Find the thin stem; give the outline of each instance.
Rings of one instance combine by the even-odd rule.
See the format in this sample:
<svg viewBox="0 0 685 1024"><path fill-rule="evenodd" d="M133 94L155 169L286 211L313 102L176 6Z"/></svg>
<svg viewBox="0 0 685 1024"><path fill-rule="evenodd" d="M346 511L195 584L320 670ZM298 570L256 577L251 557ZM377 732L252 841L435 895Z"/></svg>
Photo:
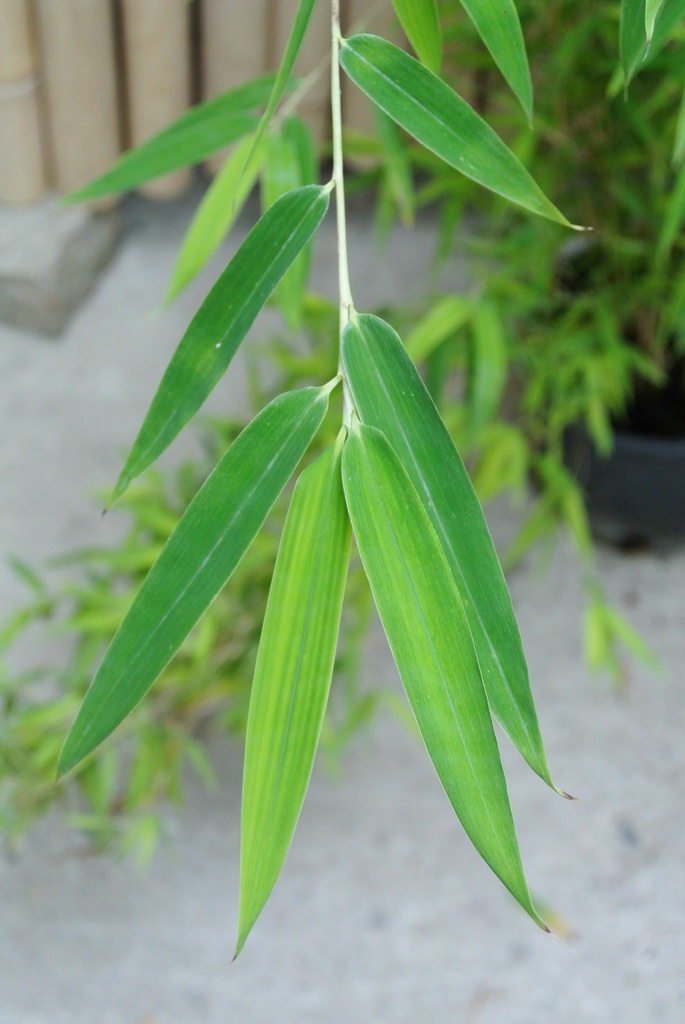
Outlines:
<svg viewBox="0 0 685 1024"><path fill-rule="evenodd" d="M340 346L342 342L342 334L350 319L353 303L350 285L347 246L347 231L344 184L340 71L339 64L339 54L341 35L339 0L331 0L332 21L331 72L331 102L333 158L333 180L335 187L337 228L339 289L340 311ZM342 356L340 347L338 371L342 378L343 388L343 423L350 427L353 404L342 364Z"/></svg>

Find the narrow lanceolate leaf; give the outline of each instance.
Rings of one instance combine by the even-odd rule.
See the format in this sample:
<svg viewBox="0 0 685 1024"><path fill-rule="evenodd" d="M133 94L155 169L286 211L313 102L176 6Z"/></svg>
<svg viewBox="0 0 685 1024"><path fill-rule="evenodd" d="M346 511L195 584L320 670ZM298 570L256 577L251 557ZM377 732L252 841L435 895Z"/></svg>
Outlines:
<svg viewBox="0 0 685 1024"><path fill-rule="evenodd" d="M439 75L442 58L442 34L437 7L436 0L392 0L395 11L402 27L415 52L423 63L435 73Z"/></svg>
<svg viewBox="0 0 685 1024"><path fill-rule="evenodd" d="M210 185L196 211L179 251L165 301L169 302L184 289L213 255L239 214L262 168L265 157L265 147L262 143L254 151L252 147L252 136L248 136L235 147Z"/></svg>
<svg viewBox="0 0 685 1024"><path fill-rule="evenodd" d="M208 156L255 129L259 123L254 111L266 103L274 83L274 75L268 75L254 80L194 107L171 125L144 143L124 154L106 173L69 196L69 201L89 200L135 188L144 182L171 171L200 162Z"/></svg>
<svg viewBox="0 0 685 1024"><path fill-rule="evenodd" d="M307 388L281 395L267 406L236 439L189 506L146 579L106 653L66 741L59 762L60 775L71 769L105 739L139 702L229 578L309 444L325 415L331 384L321 388Z"/></svg>
<svg viewBox="0 0 685 1024"><path fill-rule="evenodd" d="M461 0L462 5L473 22L480 36L502 74L520 103L529 121L532 121L533 107L533 99L531 78L522 29L514 0Z"/></svg>
<svg viewBox="0 0 685 1024"><path fill-rule="evenodd" d="M223 374L266 300L302 248L312 236L328 209L329 193L327 187L310 186L287 193L262 217L246 238L194 317L167 368L114 491L113 500L120 496L131 481L161 454L200 407Z"/></svg>
<svg viewBox="0 0 685 1024"><path fill-rule="evenodd" d="M652 60L669 40L676 26L685 16L685 0L666 0L657 8L651 39L646 35L646 0L622 0L619 34L619 46L621 65L625 86L628 86L632 78Z"/></svg>
<svg viewBox="0 0 685 1024"><path fill-rule="evenodd" d="M273 85L266 109L259 123L253 144L255 148L263 136L283 96L290 78L310 21L317 0L299 0L298 6L283 57Z"/></svg>
<svg viewBox="0 0 685 1024"><path fill-rule="evenodd" d="M241 864L238 954L271 891L285 859L310 779L331 681L349 556L350 528L342 487L340 460L343 436L298 479L284 529L270 591L251 692L246 741L241 828Z"/></svg>
<svg viewBox="0 0 685 1024"><path fill-rule="evenodd" d="M675 167L679 167L685 158L685 88L683 91L676 122L672 160Z"/></svg>
<svg viewBox="0 0 685 1024"><path fill-rule="evenodd" d="M544 194L523 165L482 118L437 76L393 44L373 35L358 35L344 41L340 53L341 64L348 76L384 111L421 143L466 176L513 202L535 213L570 227L569 222Z"/></svg>
<svg viewBox="0 0 685 1024"><path fill-rule="evenodd" d="M502 766L469 626L455 582L425 508L388 441L377 429L356 423L343 452L343 483L353 529L383 626L424 741L440 779L459 818L476 849L528 913L542 928L524 878Z"/></svg>
<svg viewBox="0 0 685 1024"><path fill-rule="evenodd" d="M647 41L651 41L654 31L656 19L664 0L646 0L645 7L645 30Z"/></svg>
<svg viewBox="0 0 685 1024"><path fill-rule="evenodd" d="M435 532L464 605L489 703L496 717L533 770L552 786L529 683L526 661L507 586L483 514L464 465L432 401L398 336L389 325L374 316L362 315L348 325L343 338L343 360L354 400L363 422L381 430L400 459L418 495Z"/></svg>

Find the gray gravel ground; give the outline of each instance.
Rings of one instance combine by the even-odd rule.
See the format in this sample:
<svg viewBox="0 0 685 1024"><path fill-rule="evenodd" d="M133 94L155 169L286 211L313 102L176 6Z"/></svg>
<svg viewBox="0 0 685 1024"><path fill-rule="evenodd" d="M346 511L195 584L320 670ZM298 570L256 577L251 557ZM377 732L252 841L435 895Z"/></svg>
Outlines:
<svg viewBox="0 0 685 1024"><path fill-rule="evenodd" d="M192 787L187 807L169 816L173 843L158 853L148 874L102 857L86 856L55 815L38 825L14 857L0 855L0 1024L548 1024L680 1024L685 1018L685 703L682 698L684 554L599 555L606 590L659 651L667 670L663 678L633 667L625 694L586 674L577 628L583 600L574 559L562 546L544 577L526 564L509 581L527 649L550 760L559 783L582 799L572 805L547 790L502 743L524 858L533 891L559 914L566 938L557 942L534 928L468 846L418 743L389 717L351 744L339 782L318 770L282 877L240 960L231 966L236 910L240 749L221 743L212 752L223 784L213 796ZM136 201L126 207L126 242L95 292L58 343L0 328L0 551L35 560L87 541L105 541L117 528L88 499L89 490L113 479L164 364L212 277L208 275L162 317L147 316L161 295L189 207L187 201L163 208ZM419 289L433 246L429 227L397 234L386 257L374 255L370 225L362 217L353 231L353 273L358 304ZM379 630L369 637L368 679L396 688L396 673ZM245 402L244 365L239 361L213 402L216 410ZM326 231L316 264L318 287L328 286L334 265L330 231ZM0 579L0 610L5 614L21 597L19 585L5 568ZM496 539L511 535L515 514L499 506L491 519ZM461 271L452 265L446 279L456 281Z"/></svg>

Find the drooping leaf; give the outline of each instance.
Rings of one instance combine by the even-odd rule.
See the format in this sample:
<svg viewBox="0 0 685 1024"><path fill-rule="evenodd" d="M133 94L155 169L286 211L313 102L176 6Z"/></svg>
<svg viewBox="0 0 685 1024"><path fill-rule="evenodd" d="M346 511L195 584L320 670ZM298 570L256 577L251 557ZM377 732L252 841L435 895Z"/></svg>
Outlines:
<svg viewBox="0 0 685 1024"><path fill-rule="evenodd" d="M533 98L531 78L523 34L516 6L513 0L461 0L462 5L473 22L480 36L502 74L520 103L529 122L533 120Z"/></svg>
<svg viewBox="0 0 685 1024"><path fill-rule="evenodd" d="M349 556L350 528L342 487L340 459L344 434L299 477L285 524L269 596L251 692L247 728L242 803L240 900L237 956L271 891L285 859L310 779L331 681Z"/></svg>
<svg viewBox="0 0 685 1024"><path fill-rule="evenodd" d="M358 35L344 41L340 53L340 62L348 76L383 110L422 144L464 175L526 209L569 227L570 223L543 193L523 165L492 129L471 107L437 76L392 43L372 35Z"/></svg>
<svg viewBox="0 0 685 1024"><path fill-rule="evenodd" d="M242 431L194 498L151 569L105 655L65 743L59 762L60 775L72 769L114 730L142 698L231 575L305 451L324 417L331 384L321 388L306 388L277 397Z"/></svg>
<svg viewBox="0 0 685 1024"><path fill-rule="evenodd" d="M437 536L464 605L488 698L494 714L533 770L552 786L532 697L524 652L505 580L483 514L464 465L426 389L393 328L375 316L360 315L349 324L343 336L343 360L353 397L363 422L381 430L400 459L419 497Z"/></svg>
<svg viewBox="0 0 685 1024"><path fill-rule="evenodd" d="M130 481L151 464L172 441L202 404L223 374L266 300L302 248L311 237L325 215L329 201L328 187L309 186L286 194L258 221L213 287L191 322L167 368L115 488L113 500L123 493Z"/></svg>
<svg viewBox="0 0 685 1024"><path fill-rule="evenodd" d="M343 454L343 483L353 529L379 614L427 750L455 811L476 849L532 918L544 928L532 903L523 873L503 770L467 618L450 569L425 509L393 449L380 431L355 421Z"/></svg>
<svg viewBox="0 0 685 1024"><path fill-rule="evenodd" d="M266 109L258 125L252 147L257 147L265 132L285 92L310 21L317 0L299 0L298 6L281 63L276 75Z"/></svg>
<svg viewBox="0 0 685 1024"><path fill-rule="evenodd" d="M399 21L409 41L420 60L434 73L439 74L442 60L442 34L436 0L391 0Z"/></svg>
<svg viewBox="0 0 685 1024"><path fill-rule="evenodd" d="M619 34L619 49L625 89L629 84L633 77L657 55L670 38L677 24L685 15L685 0L665 0L656 13L652 36L649 41L646 34L646 0L622 0Z"/></svg>
<svg viewBox="0 0 685 1024"><path fill-rule="evenodd" d="M92 182L70 194L68 201L73 202L95 199L112 193L130 190L147 181L171 171L198 163L220 149L254 130L259 122L253 112L266 103L274 84L274 75L267 75L252 81L194 107L175 122L147 141L122 155L109 170Z"/></svg>
<svg viewBox="0 0 685 1024"><path fill-rule="evenodd" d="M212 256L238 216L263 166L266 150L262 143L253 151L252 136L248 136L235 147L210 185L196 211L179 251L165 300L167 304L185 288ZM246 160L251 152L249 166Z"/></svg>

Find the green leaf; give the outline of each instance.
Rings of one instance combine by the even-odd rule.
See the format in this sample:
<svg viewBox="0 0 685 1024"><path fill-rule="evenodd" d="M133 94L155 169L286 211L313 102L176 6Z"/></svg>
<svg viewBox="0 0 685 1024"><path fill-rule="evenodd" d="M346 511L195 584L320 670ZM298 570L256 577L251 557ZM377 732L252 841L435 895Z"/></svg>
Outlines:
<svg viewBox="0 0 685 1024"><path fill-rule="evenodd" d="M646 36L646 0L623 0L621 7L621 14L619 32L619 48L625 88L627 88L635 74L657 55L670 38L677 24L685 15L685 0L665 0L657 12L651 41Z"/></svg>
<svg viewBox="0 0 685 1024"><path fill-rule="evenodd" d="M282 60L276 76L266 109L258 125L252 147L256 148L261 140L286 89L309 24L317 0L300 0Z"/></svg>
<svg viewBox="0 0 685 1024"><path fill-rule="evenodd" d="M482 511L463 463L425 387L393 328L376 317L362 314L347 326L343 338L343 360L353 397L362 421L381 430L398 456L418 494L438 538L466 611L487 695L494 714L533 770L552 786L529 683L525 657L508 590Z"/></svg>
<svg viewBox="0 0 685 1024"><path fill-rule="evenodd" d="M251 191L264 163L266 148L263 143L253 150L253 136L248 136L235 147L210 185L195 213L193 219L181 245L165 299L166 303L170 302L185 288L212 256L235 221Z"/></svg>
<svg viewBox="0 0 685 1024"><path fill-rule="evenodd" d="M522 164L484 120L437 76L391 43L373 35L357 35L343 42L340 54L341 65L352 81L383 110L422 144L464 175L526 209L569 227L573 226L547 198Z"/></svg>
<svg viewBox="0 0 685 1024"><path fill-rule="evenodd" d="M329 187L309 186L286 194L260 219L244 241L210 292L191 322L167 368L115 488L112 501L120 496L134 477L150 465L173 440L205 400L225 371L237 349L275 286L319 225L328 208Z"/></svg>
<svg viewBox="0 0 685 1024"><path fill-rule="evenodd" d="M530 73L522 29L514 0L460 0L475 26L480 36L502 74L519 101L529 122L532 122L533 110L533 97Z"/></svg>
<svg viewBox="0 0 685 1024"><path fill-rule="evenodd" d="M676 168L680 166L685 158L685 88L683 92L677 116L672 159L673 164Z"/></svg>
<svg viewBox="0 0 685 1024"><path fill-rule="evenodd" d="M194 107L171 125L139 146L122 155L111 168L100 177L69 195L67 201L72 202L95 199L113 193L132 189L149 180L174 170L198 163L216 151L254 130L258 123L253 111L266 103L274 82L274 75L268 75L252 81Z"/></svg>
<svg viewBox="0 0 685 1024"><path fill-rule="evenodd" d="M318 178L318 167L312 135L305 123L300 118L292 117L286 120L280 132L270 137L265 171L262 180L262 206L267 210L286 191L316 182ZM310 271L312 252L312 246L310 242L301 251L277 287L275 296L291 330L296 331L301 327L302 306Z"/></svg>
<svg viewBox="0 0 685 1024"><path fill-rule="evenodd" d="M469 436L475 438L497 414L507 378L508 362L508 349L501 319L495 304L482 299L475 307L472 323L467 403Z"/></svg>
<svg viewBox="0 0 685 1024"><path fill-rule="evenodd" d="M380 431L356 422L343 452L343 481L349 513L360 554L388 640L427 750L458 817L479 853L532 918L544 928L535 910L524 878L507 790L494 731L465 612L444 553L419 498L394 451Z"/></svg>
<svg viewBox="0 0 685 1024"><path fill-rule="evenodd" d="M679 170L666 207L663 220L656 247L655 256L658 264L663 264L667 259L671 248L677 239L685 223L685 164Z"/></svg>
<svg viewBox="0 0 685 1024"><path fill-rule="evenodd" d="M397 17L409 41L420 60L434 73L439 74L442 60L442 34L437 7L436 0L392 0Z"/></svg>
<svg viewBox="0 0 685 1024"><path fill-rule="evenodd" d="M327 449L299 478L287 516L270 591L250 697L243 782L239 930L237 956L276 882L289 847L310 779L328 697L333 668L349 557L350 526L343 494L340 463L344 433L335 445Z"/></svg>
<svg viewBox="0 0 685 1024"><path fill-rule="evenodd" d="M416 325L406 339L405 346L410 358L416 362L423 361L459 329L471 319L474 309L473 301L463 296L455 295L448 295L441 298Z"/></svg>
<svg viewBox="0 0 685 1024"><path fill-rule="evenodd" d="M408 226L413 225L416 203L414 191L410 156L396 125L383 111L376 107L375 111L378 140L380 147L383 169L389 193L397 207L403 223Z"/></svg>
<svg viewBox="0 0 685 1024"><path fill-rule="evenodd" d="M651 41L653 35L656 19L664 0L646 0L645 7L645 31L647 42Z"/></svg>
<svg viewBox="0 0 685 1024"><path fill-rule="evenodd" d="M332 384L319 388L307 388L281 395L268 405L239 435L191 503L144 582L112 642L86 696L60 756L59 773L63 775L83 759L117 727L142 698L231 575L322 422Z"/></svg>

